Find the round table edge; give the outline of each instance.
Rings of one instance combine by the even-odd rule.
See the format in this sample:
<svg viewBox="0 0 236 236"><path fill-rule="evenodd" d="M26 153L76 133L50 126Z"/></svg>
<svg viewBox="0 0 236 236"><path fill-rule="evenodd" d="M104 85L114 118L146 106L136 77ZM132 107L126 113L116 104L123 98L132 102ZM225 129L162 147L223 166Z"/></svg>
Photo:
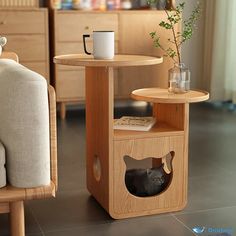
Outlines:
<svg viewBox="0 0 236 236"><path fill-rule="evenodd" d="M140 66L157 65L163 63L163 57L151 56L146 56L154 59L145 60L129 61L121 61L103 60L98 60L100 59L94 60L91 64L91 61L86 61L88 60L80 61L81 60L74 61L77 59L73 58L62 58L60 57L67 56L69 55L59 55L53 57L53 61L55 64L72 66L76 66L95 67L125 67ZM133 56L144 56L145 58L145 55L130 55ZM82 54L71 54L73 56L80 55ZM121 56L123 55L121 54L117 54Z"/></svg>
<svg viewBox="0 0 236 236"><path fill-rule="evenodd" d="M196 103L205 101L209 99L209 94L207 91L201 90L195 89L197 90L192 90L190 91L202 92L203 94L204 95L194 98L188 98L190 99L182 98L156 98L145 96L138 95L134 94L136 92L144 89L140 89L132 91L131 96L134 100L141 101L149 102L154 103L170 103L174 104L187 103ZM179 95L177 94L176 94L177 96Z"/></svg>

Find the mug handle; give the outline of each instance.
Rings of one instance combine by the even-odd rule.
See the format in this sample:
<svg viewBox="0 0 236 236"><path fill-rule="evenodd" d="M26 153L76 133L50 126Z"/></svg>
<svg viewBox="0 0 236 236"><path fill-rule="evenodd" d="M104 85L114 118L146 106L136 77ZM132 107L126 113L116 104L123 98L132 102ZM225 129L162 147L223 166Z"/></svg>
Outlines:
<svg viewBox="0 0 236 236"><path fill-rule="evenodd" d="M84 52L89 55L90 55L92 54L88 52L86 48L86 38L89 38L91 36L89 35L83 35L83 40Z"/></svg>

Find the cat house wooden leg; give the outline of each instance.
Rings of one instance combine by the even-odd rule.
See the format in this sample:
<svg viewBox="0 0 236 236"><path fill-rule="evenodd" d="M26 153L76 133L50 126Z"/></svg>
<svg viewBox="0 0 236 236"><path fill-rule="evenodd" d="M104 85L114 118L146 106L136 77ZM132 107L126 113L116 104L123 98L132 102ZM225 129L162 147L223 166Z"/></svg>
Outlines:
<svg viewBox="0 0 236 236"><path fill-rule="evenodd" d="M113 158L113 102L114 98L113 91L113 69L108 67L86 67L86 136L87 140L86 145L87 167L87 187L89 191L104 208L109 212L111 208L110 194L109 193L113 187L113 184L110 180L113 174L111 170Z"/></svg>

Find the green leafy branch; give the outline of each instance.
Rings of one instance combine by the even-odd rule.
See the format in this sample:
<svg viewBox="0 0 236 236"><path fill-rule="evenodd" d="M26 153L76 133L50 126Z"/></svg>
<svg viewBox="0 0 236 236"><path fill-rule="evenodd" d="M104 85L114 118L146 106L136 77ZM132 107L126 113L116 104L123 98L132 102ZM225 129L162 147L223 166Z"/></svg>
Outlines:
<svg viewBox="0 0 236 236"><path fill-rule="evenodd" d="M196 27L196 23L199 18L201 10L200 4L198 3L190 15L189 18L183 21L183 28L182 32L178 31L176 33L176 26L181 20L182 22L182 17L185 6L185 2L183 2L178 5L175 9L171 8L170 10L165 10L165 12L167 16L167 20L165 21L160 21L159 26L167 30L171 30L173 38L168 38L169 43L174 45L175 49L174 50L171 46L167 48L164 48L160 41L160 37L157 33L156 31L150 33L151 38L153 39L154 47L159 48L161 48L165 53L164 57L165 56L170 57L176 63L181 63L181 57L180 53L181 45L191 38L193 34ZM150 4L155 2L158 0L148 0Z"/></svg>

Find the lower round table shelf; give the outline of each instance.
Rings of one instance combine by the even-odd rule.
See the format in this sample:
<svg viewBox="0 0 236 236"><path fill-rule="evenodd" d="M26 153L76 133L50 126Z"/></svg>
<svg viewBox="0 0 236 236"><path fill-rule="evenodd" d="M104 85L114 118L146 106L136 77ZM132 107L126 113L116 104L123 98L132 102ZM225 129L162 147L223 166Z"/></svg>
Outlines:
<svg viewBox="0 0 236 236"><path fill-rule="evenodd" d="M139 89L132 92L131 97L136 100L149 102L158 103L194 103L204 101L208 99L209 99L209 93L204 91L196 90L191 90L185 93L181 94L179 94L169 93L167 89L161 88L146 88L144 89Z"/></svg>

